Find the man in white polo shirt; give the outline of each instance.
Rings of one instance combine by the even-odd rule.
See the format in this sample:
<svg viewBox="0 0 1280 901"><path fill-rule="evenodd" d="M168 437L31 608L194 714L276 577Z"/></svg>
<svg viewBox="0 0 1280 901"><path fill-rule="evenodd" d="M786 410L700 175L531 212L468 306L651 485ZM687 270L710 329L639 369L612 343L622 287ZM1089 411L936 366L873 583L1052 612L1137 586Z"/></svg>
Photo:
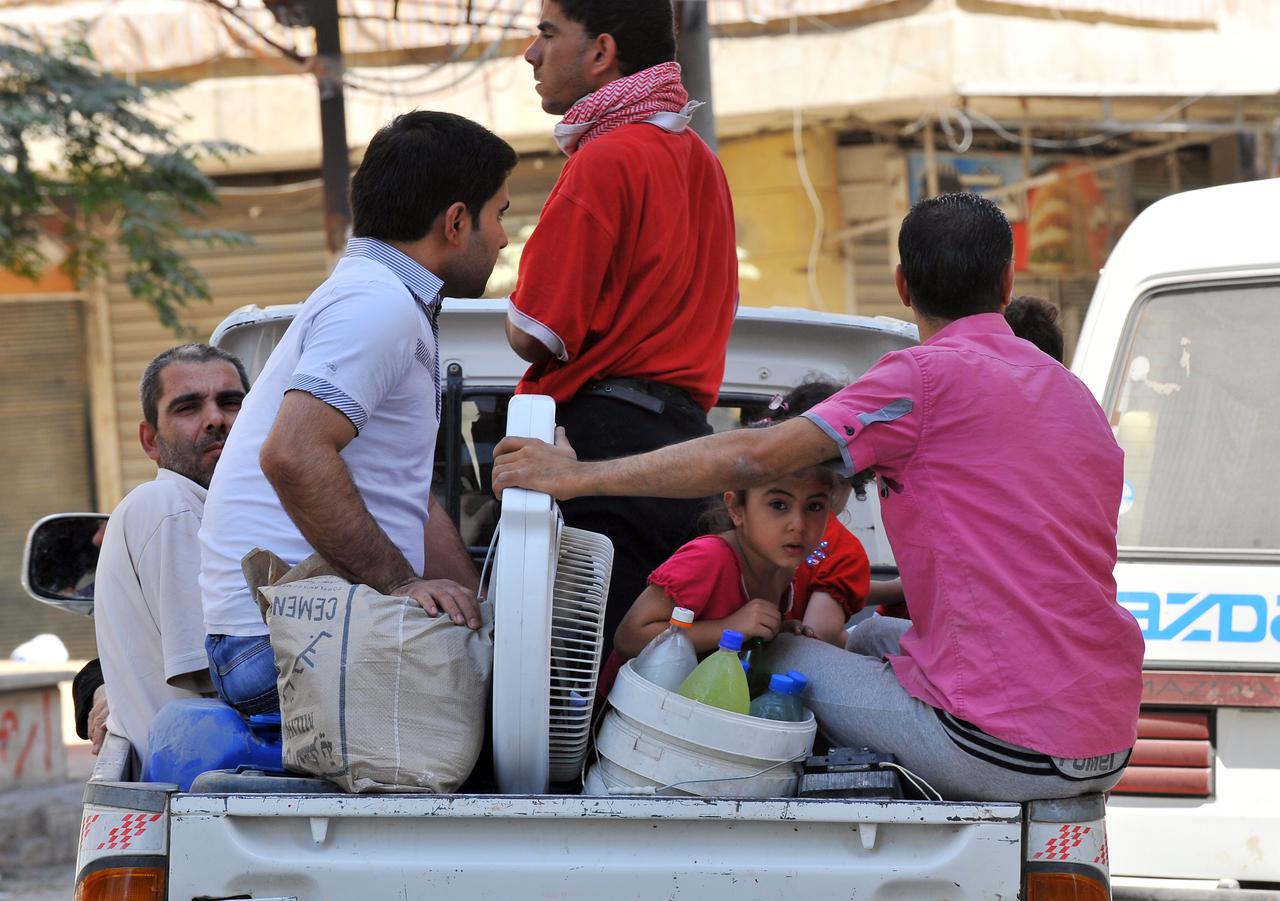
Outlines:
<svg viewBox="0 0 1280 901"><path fill-rule="evenodd" d="M241 557L255 547L268 548L292 565L318 551L342 576L389 594L412 597L432 616L442 611L473 629L481 626L473 589L455 581L474 571L453 525L429 496L440 409L440 375L436 322L442 297L479 297L507 238L501 220L508 203L506 181L518 158L503 140L463 117L419 110L399 117L375 135L352 182L353 235L345 255L329 278L311 295L273 352L248 398L209 491L200 537L202 553L201 585L211 676L219 696L246 715L277 709L275 664L266 627L241 573Z"/></svg>
<svg viewBox="0 0 1280 901"><path fill-rule="evenodd" d="M169 701L208 693L211 689L204 650L204 628L197 578L201 554L197 537L208 484L249 385L244 368L237 358L208 345L188 344L169 349L151 361L140 382L143 417L138 433L143 450L160 466L155 479L138 486L123 499L110 516L96 569L94 621L102 673L110 694L106 730L128 739L142 761L147 760L149 727L156 713Z"/></svg>

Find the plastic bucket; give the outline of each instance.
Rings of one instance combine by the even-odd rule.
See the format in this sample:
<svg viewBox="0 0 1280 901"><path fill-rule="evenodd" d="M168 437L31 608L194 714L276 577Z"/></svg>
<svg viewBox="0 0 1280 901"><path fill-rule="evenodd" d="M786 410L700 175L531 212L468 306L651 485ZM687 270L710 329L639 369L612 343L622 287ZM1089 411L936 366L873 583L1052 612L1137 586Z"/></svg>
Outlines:
<svg viewBox="0 0 1280 901"><path fill-rule="evenodd" d="M609 697L610 709L603 719L596 741L598 760L589 772L583 791L588 794L618 794L632 788L664 794L736 797L790 797L796 792L800 762L811 753L817 727L811 713L803 723L780 722L736 714L686 699L636 675L628 662L620 671Z"/></svg>

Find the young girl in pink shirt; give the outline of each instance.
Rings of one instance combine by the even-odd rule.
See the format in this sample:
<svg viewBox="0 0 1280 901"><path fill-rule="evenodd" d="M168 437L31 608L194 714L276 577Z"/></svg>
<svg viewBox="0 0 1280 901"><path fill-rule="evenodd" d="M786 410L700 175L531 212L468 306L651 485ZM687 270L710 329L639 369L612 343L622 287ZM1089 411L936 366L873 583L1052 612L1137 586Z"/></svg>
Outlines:
<svg viewBox="0 0 1280 901"><path fill-rule="evenodd" d="M811 467L756 488L724 492L724 508L713 517L715 531L688 542L649 576L648 585L624 617L614 637L614 650L601 677L601 692L607 692L622 662L635 656L666 627L676 605L693 610L696 620L687 633L699 656L715 649L724 629L736 629L746 638L772 639L782 630L797 632L802 628L798 621L783 622L793 603L793 580L797 569L819 542L826 525L835 476L827 467Z"/></svg>

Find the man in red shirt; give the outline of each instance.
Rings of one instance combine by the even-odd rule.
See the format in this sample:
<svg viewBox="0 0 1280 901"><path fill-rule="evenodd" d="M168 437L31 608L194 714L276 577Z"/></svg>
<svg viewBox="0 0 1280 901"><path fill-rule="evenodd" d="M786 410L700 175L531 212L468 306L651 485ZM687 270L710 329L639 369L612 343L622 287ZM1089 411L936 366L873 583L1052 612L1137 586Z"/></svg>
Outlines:
<svg viewBox="0 0 1280 901"><path fill-rule="evenodd" d="M736 243L731 199L719 160L687 124L696 107L680 84L671 0L544 0L537 36L526 52L545 111L564 116L555 128L556 141L570 157L522 254L517 284L511 298L506 334L514 350L531 364L516 392L549 394L558 402L558 421L582 459L606 459L645 451L711 433L705 415L717 399L737 297ZM607 534L616 546L605 629L606 657L618 621L645 587L648 574L691 537L700 501L629 498L580 498L561 505L568 524Z"/></svg>

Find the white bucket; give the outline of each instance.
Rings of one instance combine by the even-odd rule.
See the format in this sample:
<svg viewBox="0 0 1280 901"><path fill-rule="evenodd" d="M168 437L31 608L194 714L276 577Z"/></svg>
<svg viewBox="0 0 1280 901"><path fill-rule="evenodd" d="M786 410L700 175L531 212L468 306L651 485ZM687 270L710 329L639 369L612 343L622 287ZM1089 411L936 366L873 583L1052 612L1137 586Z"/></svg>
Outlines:
<svg viewBox="0 0 1280 901"><path fill-rule="evenodd" d="M595 743L599 759L588 774L584 787L584 794L623 794L627 788L655 790L660 794L735 797L790 797L796 793L800 763L811 753L817 727L811 713L803 723L781 722L737 714L686 699L636 675L628 663L622 667L608 699L611 708L604 718Z"/></svg>

